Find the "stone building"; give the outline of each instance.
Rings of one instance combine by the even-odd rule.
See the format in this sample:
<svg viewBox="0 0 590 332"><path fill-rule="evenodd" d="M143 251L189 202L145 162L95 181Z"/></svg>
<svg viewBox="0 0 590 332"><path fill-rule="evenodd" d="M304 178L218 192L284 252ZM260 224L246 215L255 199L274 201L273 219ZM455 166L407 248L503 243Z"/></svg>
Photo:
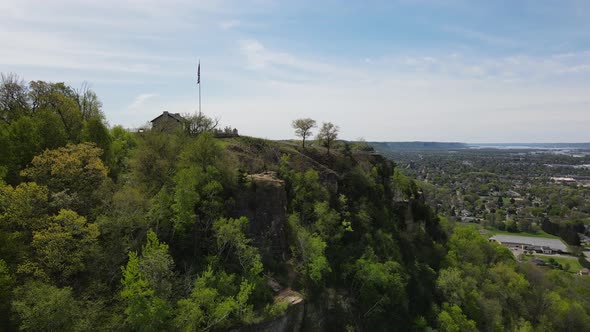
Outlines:
<svg viewBox="0 0 590 332"><path fill-rule="evenodd" d="M157 117L150 121L152 125L152 130L160 132L164 132L169 133L184 129L183 128L185 119L178 113L169 113L168 111L164 111L161 115Z"/></svg>

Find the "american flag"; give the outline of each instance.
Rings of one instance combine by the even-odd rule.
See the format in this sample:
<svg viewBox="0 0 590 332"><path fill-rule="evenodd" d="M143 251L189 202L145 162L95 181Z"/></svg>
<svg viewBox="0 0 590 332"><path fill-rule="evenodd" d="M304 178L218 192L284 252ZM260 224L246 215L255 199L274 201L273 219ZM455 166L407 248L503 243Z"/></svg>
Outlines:
<svg viewBox="0 0 590 332"><path fill-rule="evenodd" d="M200 60L199 62L197 72L197 84L200 84Z"/></svg>

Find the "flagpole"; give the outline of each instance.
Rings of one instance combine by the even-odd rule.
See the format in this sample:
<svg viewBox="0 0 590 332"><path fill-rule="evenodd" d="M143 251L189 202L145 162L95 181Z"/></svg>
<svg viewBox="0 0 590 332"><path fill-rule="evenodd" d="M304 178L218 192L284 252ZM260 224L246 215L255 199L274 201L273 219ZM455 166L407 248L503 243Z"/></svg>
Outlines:
<svg viewBox="0 0 590 332"><path fill-rule="evenodd" d="M199 104L199 117L200 119L202 114L201 111L201 87L200 70L200 61L199 59L198 70L198 82Z"/></svg>

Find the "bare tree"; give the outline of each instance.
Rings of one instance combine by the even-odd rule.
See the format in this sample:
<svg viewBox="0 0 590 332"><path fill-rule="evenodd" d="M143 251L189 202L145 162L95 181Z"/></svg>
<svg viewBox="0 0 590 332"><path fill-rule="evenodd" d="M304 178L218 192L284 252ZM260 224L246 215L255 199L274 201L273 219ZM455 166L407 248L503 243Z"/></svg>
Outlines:
<svg viewBox="0 0 590 332"><path fill-rule="evenodd" d="M215 130L219 124L219 119L215 118L215 119L208 117L203 114L185 114L183 116L185 120L185 130L189 135L194 136L198 135L204 132L209 132Z"/></svg>
<svg viewBox="0 0 590 332"><path fill-rule="evenodd" d="M327 148L327 153L330 154L330 149L333 145L333 142L338 138L339 127L329 122L323 123L319 133L318 132L317 138L320 143Z"/></svg>
<svg viewBox="0 0 590 332"><path fill-rule="evenodd" d="M312 128L316 127L316 121L310 118L300 118L302 119L297 119L292 121L292 126L295 130L295 134L300 137L302 138L302 147L305 148L305 142L306 138L311 136L313 134L311 131Z"/></svg>
<svg viewBox="0 0 590 332"><path fill-rule="evenodd" d="M89 85L87 82L83 82L81 88L75 91L76 97L76 101L82 115L82 119L86 121L91 118L95 117L103 121L106 119L102 111L102 102L98 98L95 92L91 90Z"/></svg>
<svg viewBox="0 0 590 332"><path fill-rule="evenodd" d="M1 75L0 90L0 119L8 123L17 118L28 113L29 112L28 93L28 89L25 83L18 75L11 73L6 74L2 73Z"/></svg>

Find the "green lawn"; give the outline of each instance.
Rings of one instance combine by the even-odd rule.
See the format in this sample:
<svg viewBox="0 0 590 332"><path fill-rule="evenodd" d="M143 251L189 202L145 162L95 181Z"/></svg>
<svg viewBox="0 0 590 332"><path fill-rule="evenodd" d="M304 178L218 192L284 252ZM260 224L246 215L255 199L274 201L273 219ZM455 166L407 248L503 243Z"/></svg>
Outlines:
<svg viewBox="0 0 590 332"><path fill-rule="evenodd" d="M483 226L479 225L481 224L473 223L455 222L454 221L454 225L457 227L470 227L479 230L479 229L483 229Z"/></svg>
<svg viewBox="0 0 590 332"><path fill-rule="evenodd" d="M534 257L538 258L544 261L548 264L549 264L550 259L554 259L557 263L561 264L565 271L566 264L570 265L568 272L575 273L576 273L583 268L582 267L576 257L555 257L547 256L533 255L535 256L530 255L526 255L526 261L528 261Z"/></svg>
<svg viewBox="0 0 590 332"><path fill-rule="evenodd" d="M471 227L477 229L477 230L484 229L492 235L500 234L505 235L510 235L525 236L543 238L550 238L559 239L559 237L549 234L543 231L542 230L536 233L523 232L515 233L500 230L491 228L485 228L481 225L476 223L471 223L455 222L456 227Z"/></svg>
<svg viewBox="0 0 590 332"><path fill-rule="evenodd" d="M522 232L514 233L506 231L503 231L495 229L488 229L489 232L493 234L511 235L524 236L534 237L543 238L550 238L559 239L559 237L547 233L541 230L540 231L536 233Z"/></svg>

